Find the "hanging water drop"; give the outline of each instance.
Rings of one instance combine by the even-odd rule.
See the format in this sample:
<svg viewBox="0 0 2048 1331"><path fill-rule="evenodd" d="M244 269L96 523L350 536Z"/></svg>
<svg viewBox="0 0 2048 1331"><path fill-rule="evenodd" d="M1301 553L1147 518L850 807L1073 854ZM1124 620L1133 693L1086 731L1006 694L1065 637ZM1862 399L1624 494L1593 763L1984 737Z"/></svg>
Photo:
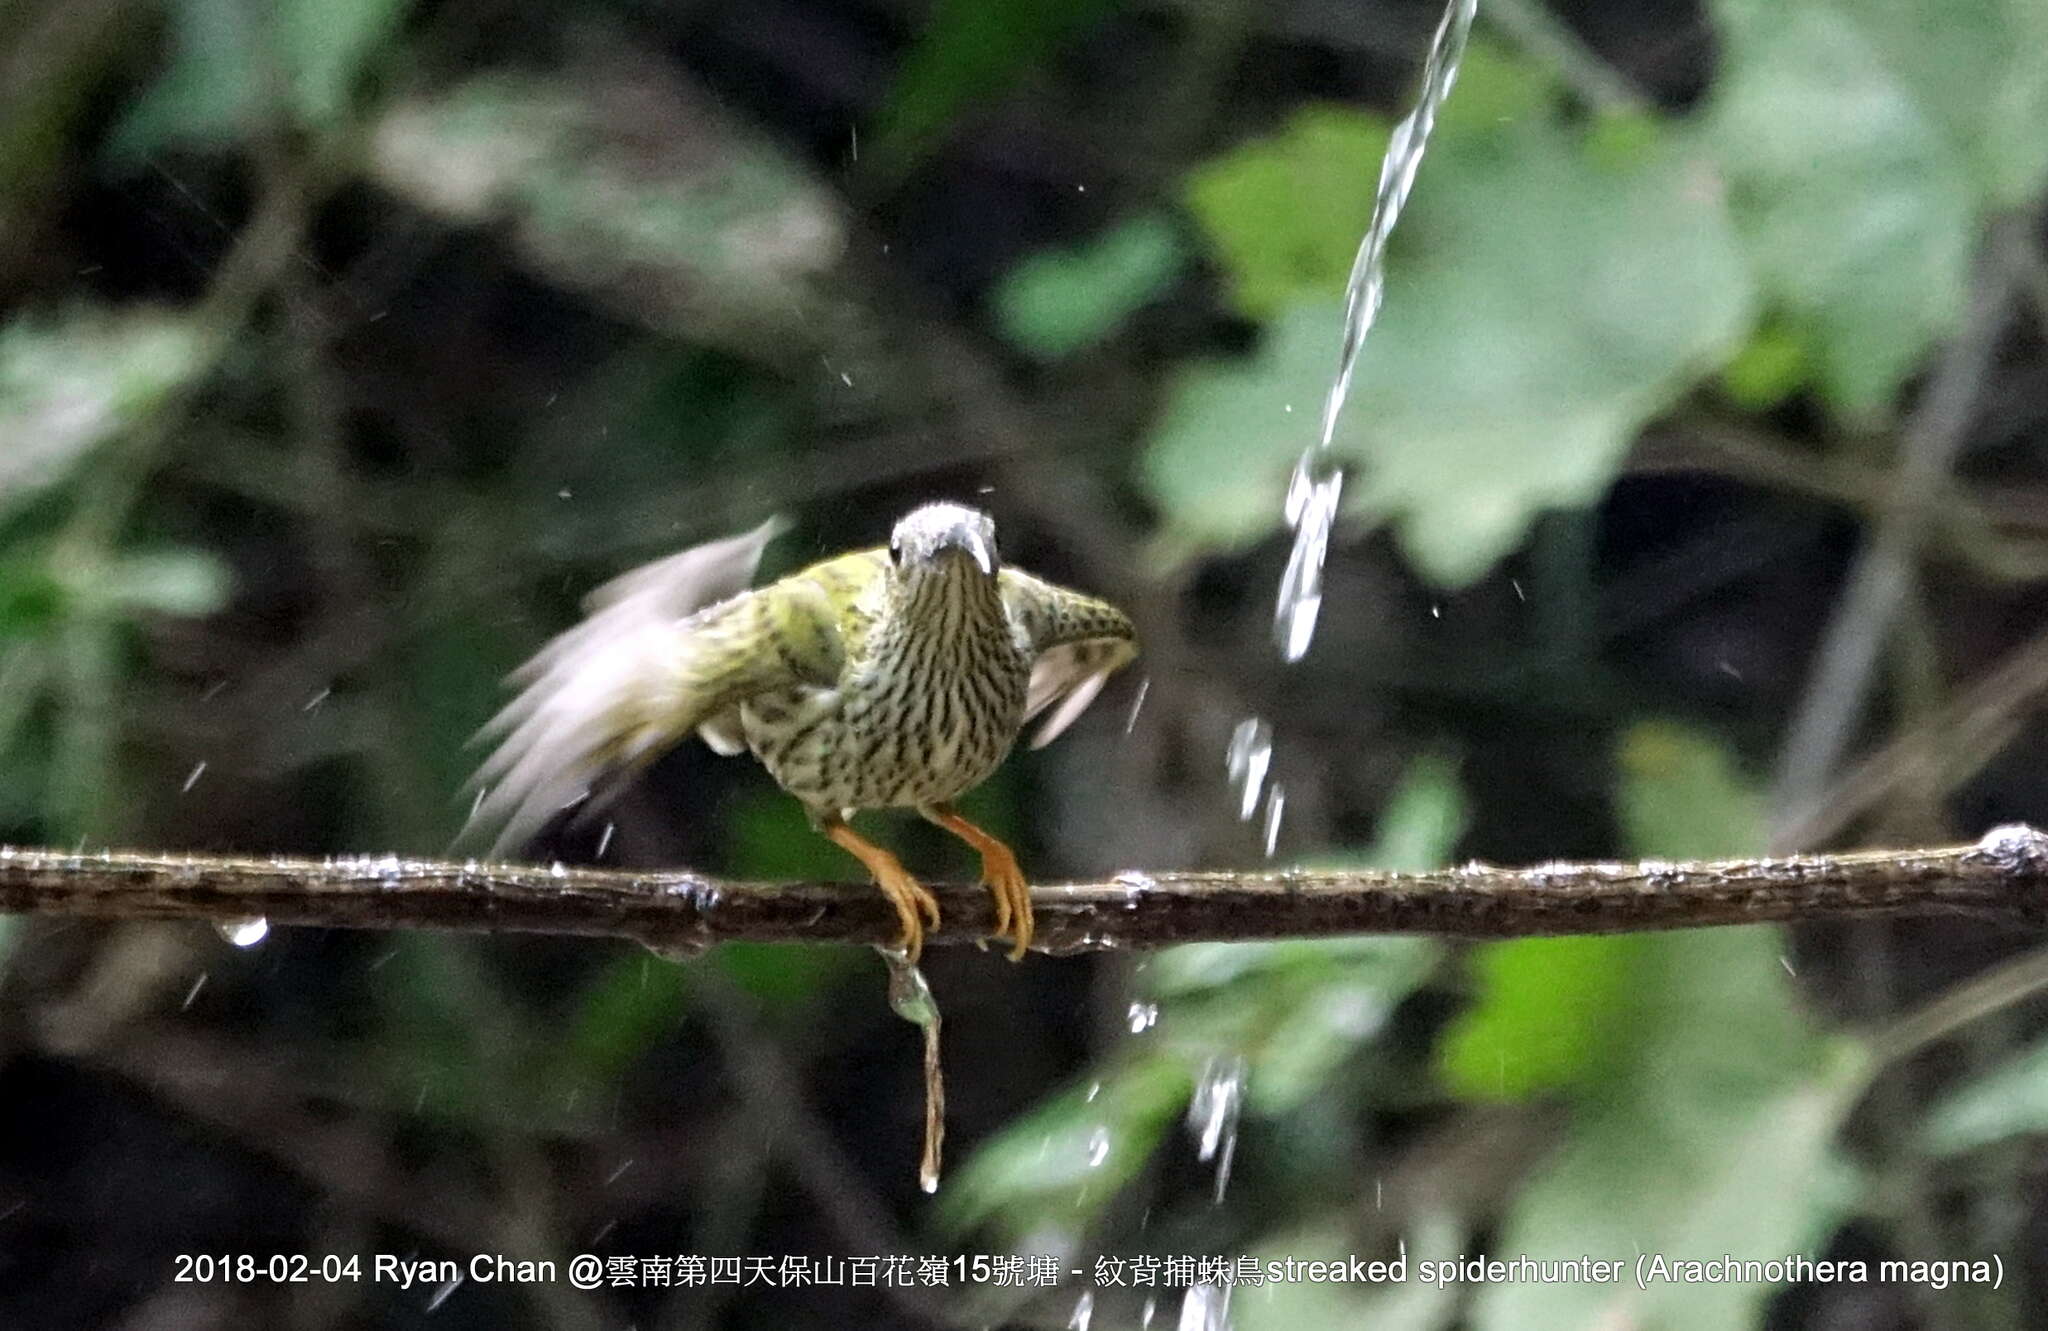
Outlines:
<svg viewBox="0 0 2048 1331"><path fill-rule="evenodd" d="M245 948L252 947L264 940L270 929L266 918L260 917L249 917L220 923L215 926L222 937L236 947Z"/></svg>

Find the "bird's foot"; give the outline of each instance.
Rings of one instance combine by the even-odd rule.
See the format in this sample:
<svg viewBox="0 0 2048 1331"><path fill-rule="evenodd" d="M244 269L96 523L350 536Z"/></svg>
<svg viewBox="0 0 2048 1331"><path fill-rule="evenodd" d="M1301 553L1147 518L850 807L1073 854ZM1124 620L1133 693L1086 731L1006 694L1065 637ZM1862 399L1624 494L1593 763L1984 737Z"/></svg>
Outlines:
<svg viewBox="0 0 2048 1331"><path fill-rule="evenodd" d="M882 892L896 910L902 930L900 944L910 964L915 964L920 957L925 929L936 931L939 925L938 903L933 894L898 864L892 872L875 872L875 881Z"/></svg>
<svg viewBox="0 0 2048 1331"><path fill-rule="evenodd" d="M1022 959L1032 942L1034 923L1028 883L1014 853L1004 842L965 819L949 805L937 804L920 808L922 815L966 842L980 853L982 860L982 879L994 902L994 937L1015 940L1009 955L1013 961Z"/></svg>
<svg viewBox="0 0 2048 1331"><path fill-rule="evenodd" d="M982 848L982 879L995 903L996 937L1010 936L1015 942L1009 954L1011 961L1019 960L1026 954L1032 939L1034 923L1028 882L1013 852L1001 841L992 841Z"/></svg>
<svg viewBox="0 0 2048 1331"><path fill-rule="evenodd" d="M912 876L890 852L862 838L843 822L832 822L821 828L828 837L861 861L897 914L901 930L899 944L909 964L915 964L919 958L926 929L936 930L941 922L936 897Z"/></svg>

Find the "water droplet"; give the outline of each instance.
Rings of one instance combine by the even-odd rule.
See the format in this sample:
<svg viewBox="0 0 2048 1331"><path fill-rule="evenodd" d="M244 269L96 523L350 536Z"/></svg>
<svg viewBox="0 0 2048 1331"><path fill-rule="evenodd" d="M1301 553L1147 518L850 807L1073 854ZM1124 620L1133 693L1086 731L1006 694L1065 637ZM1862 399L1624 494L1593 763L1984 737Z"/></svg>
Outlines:
<svg viewBox="0 0 2048 1331"><path fill-rule="evenodd" d="M1140 713L1149 693L1150 679L1148 674L1140 681L1125 721L1124 732L1127 736L1133 732Z"/></svg>
<svg viewBox="0 0 2048 1331"><path fill-rule="evenodd" d="M1263 847L1265 857L1270 860L1275 856L1278 839L1284 815L1285 801L1285 791L1282 784L1275 782L1268 793L1264 824Z"/></svg>
<svg viewBox="0 0 2048 1331"><path fill-rule="evenodd" d="M191 770L181 786L181 793L187 793L191 791L206 769L208 764L206 760L199 760Z"/></svg>
<svg viewBox="0 0 2048 1331"><path fill-rule="evenodd" d="M1090 1169L1098 1168L1106 1161L1111 1145L1111 1136L1108 1127L1099 1125L1092 1131L1087 1144L1087 1164Z"/></svg>
<svg viewBox="0 0 2048 1331"><path fill-rule="evenodd" d="M429 1313L436 1311L464 1281L464 1277L459 1274L439 1286L427 1303L424 1310Z"/></svg>
<svg viewBox="0 0 2048 1331"><path fill-rule="evenodd" d="M1144 1302L1141 1310L1140 1331L1148 1331L1157 1312L1157 1296L1148 1296Z"/></svg>
<svg viewBox="0 0 2048 1331"><path fill-rule="evenodd" d="M1219 1204L1227 1187L1237 1139L1238 1124L1242 1108L1246 1063L1242 1055L1213 1056L1206 1062L1189 1105L1187 1123L1195 1139L1198 1161L1215 1163L1216 1175L1214 1198Z"/></svg>
<svg viewBox="0 0 2048 1331"><path fill-rule="evenodd" d="M237 947L246 948L254 946L264 940L270 930L267 920L262 917L250 917L236 920L222 922L216 925L216 929L224 939Z"/></svg>
<svg viewBox="0 0 2048 1331"><path fill-rule="evenodd" d="M1331 532L1340 503L1344 479L1342 469L1331 463L1322 447L1311 447L1299 460L1289 484L1285 506L1286 521L1296 534L1279 587L1275 616L1275 635L1283 660L1292 663L1305 657L1313 638L1323 598L1323 575Z"/></svg>
<svg viewBox="0 0 2048 1331"><path fill-rule="evenodd" d="M550 876L556 879L562 879L567 877L567 868L560 860L552 862L550 869Z"/></svg>
<svg viewBox="0 0 2048 1331"><path fill-rule="evenodd" d="M206 983L209 977L209 972L202 971L197 977L188 990L181 1004L181 1010L189 1010L198 995Z"/></svg>
<svg viewBox="0 0 2048 1331"><path fill-rule="evenodd" d="M1157 890L1158 884L1152 876L1140 871L1128 870L1117 873L1112 879L1112 883L1125 889L1125 908L1134 910L1138 908L1143 895L1147 892Z"/></svg>
<svg viewBox="0 0 2048 1331"><path fill-rule="evenodd" d="M311 712L321 706L331 694L331 686L319 690L306 702L301 707L302 712Z"/></svg>
<svg viewBox="0 0 2048 1331"><path fill-rule="evenodd" d="M1094 1309L1094 1296L1092 1290L1084 1290L1078 1298L1067 1325L1068 1331L1089 1331Z"/></svg>
<svg viewBox="0 0 2048 1331"><path fill-rule="evenodd" d="M1239 816L1241 821L1248 821L1255 815L1270 765L1273 739L1272 727L1262 718L1246 717L1235 727L1226 755L1226 770L1233 787L1239 793Z"/></svg>
<svg viewBox="0 0 2048 1331"><path fill-rule="evenodd" d="M1151 1028L1159 1019L1159 1007L1157 1003L1134 1002L1129 1005L1127 1014L1130 1031L1134 1034L1141 1033Z"/></svg>
<svg viewBox="0 0 2048 1331"><path fill-rule="evenodd" d="M607 821L604 828L597 846L594 858L601 859L603 858L612 840L615 830L615 822Z"/></svg>
<svg viewBox="0 0 2048 1331"><path fill-rule="evenodd" d="M708 944L702 942L665 940L660 942L647 942L642 944L648 952L661 959L678 964L683 964L694 960L708 950Z"/></svg>

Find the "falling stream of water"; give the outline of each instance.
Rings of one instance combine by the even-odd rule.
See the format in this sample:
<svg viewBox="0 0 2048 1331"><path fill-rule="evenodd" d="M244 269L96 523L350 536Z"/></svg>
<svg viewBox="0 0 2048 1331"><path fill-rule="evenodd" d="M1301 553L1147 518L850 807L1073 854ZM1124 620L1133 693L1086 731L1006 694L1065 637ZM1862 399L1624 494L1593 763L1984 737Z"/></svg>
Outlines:
<svg viewBox="0 0 2048 1331"><path fill-rule="evenodd" d="M1323 601L1323 573L1332 529L1340 504L1345 475L1331 445L1363 347L1380 310L1384 294L1386 246L1410 194L1440 110L1452 89L1478 0L1448 0L1424 63L1421 87L1414 108L1393 130L1381 167L1373 212L1348 278L1336 372L1325 399L1317 437L1300 455L1289 482L1282 512L1295 537L1278 589L1274 635L1283 662L1298 662L1310 649ZM1186 1117L1199 1159L1215 1167L1214 1199L1220 1203L1228 1184L1243 1101L1246 1066L1243 1057L1212 1057L1199 1080ZM1286 797L1279 783L1268 784L1274 738L1271 723L1254 715L1243 719L1233 731L1226 762L1241 821L1251 822L1264 798L1263 847L1268 859L1276 854ZM1228 1324L1228 1289L1199 1283L1184 1292L1176 1331L1224 1331Z"/></svg>

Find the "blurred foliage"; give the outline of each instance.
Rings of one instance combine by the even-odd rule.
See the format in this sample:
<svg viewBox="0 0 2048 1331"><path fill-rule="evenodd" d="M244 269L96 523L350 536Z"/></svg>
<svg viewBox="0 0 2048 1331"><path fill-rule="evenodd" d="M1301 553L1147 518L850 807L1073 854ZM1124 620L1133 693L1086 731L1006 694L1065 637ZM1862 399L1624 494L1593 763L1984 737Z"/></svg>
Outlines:
<svg viewBox="0 0 2048 1331"><path fill-rule="evenodd" d="M1290 862L1420 870L1465 854L1684 858L1761 853L1771 808L1751 777L1784 725L1850 548L1880 519L1884 452L1968 301L1994 220L2029 218L2032 261L1937 526L1982 538L1919 576L1868 743L1921 724L2040 617L2041 471L2040 203L2048 170L2048 7L2035 0L1711 0L1699 15L1596 3L1556 42L1483 18L1391 249L1385 300L1333 443L1349 474L1316 652L1281 672L1267 644L1284 478L1314 437L1335 368L1342 297L1424 28L1402 7L1047 4L424 6L401 0L28 0L0 12L0 839L359 854L443 850L502 678L620 568L784 510L800 520L777 568L873 539L896 511L941 493L988 503L1015 558L1137 610L1158 678L972 793L965 808L1047 875L1253 859L1211 749L1250 710L1274 720ZM209 930L94 930L0 917L0 1106L17 1130L0 1156L0 1325L213 1325L183 1306L52 1308L94 1288L155 1289L167 1241L193 1251L291 1245L814 1252L882 1244L1117 1253L1778 1256L1858 1245L1909 1257L2005 1254L2011 1287L1970 1303L1922 1290L1883 1306L1902 1325L2020 1327L2036 1303L2048 1047L2020 989L1994 998L2003 1026L1906 1066L1886 1025L2012 944L1934 921L1876 942L1768 928L1467 944L1422 937L1214 944L1004 967L988 955L932 956L953 1095L948 1178L930 1210L911 1179L917 1068L867 949L733 946L687 960L545 940L295 935L232 954ZM1295 1286L1235 1290L1238 1330L1878 1325L1869 1306L1742 1285ZM547 830L530 855L811 881L855 870L760 773L687 752L598 815ZM1958 740L1940 774L1909 773L1853 835L1920 841L1991 816L2048 821L2026 755L1999 771ZM682 1325L673 1307L535 1304L521 1322L466 1287L391 1326ZM929 1307L749 1302L708 1311L701 1325L930 1325ZM876 822L920 873L963 876L972 854L911 818ZM959 1324L1086 1324L1068 1289L1059 1301L970 1308ZM220 1325L307 1323L302 1310L222 1304ZM1719 459L1704 420L1751 440L1762 466ZM2037 739L2023 699L1997 725L2016 750ZM191 1069L139 1056L173 1034Z"/></svg>
<svg viewBox="0 0 2048 1331"><path fill-rule="evenodd" d="M1026 5L991 5L979 0L938 0L899 70L879 113L865 170L886 183L911 170L966 113L1002 94L1055 52L1061 42L1113 9L1115 0L1042 0Z"/></svg>
<svg viewBox="0 0 2048 1331"><path fill-rule="evenodd" d="M1804 331L1820 390L1853 420L1880 411L1937 337L1955 327L1972 252L1988 214L2032 200L2048 177L2048 151L2035 127L2048 119L2048 70L2038 56L2048 45L2048 9L2030 0L1970 0L1935 11L1911 0L1783 5L1721 0L1714 7L1727 48L1704 129L1723 176L1753 272Z"/></svg>
<svg viewBox="0 0 2048 1331"><path fill-rule="evenodd" d="M170 6L173 56L167 68L126 114L108 145L117 161L138 161L171 147L211 146L234 142L264 124L266 107L279 100L301 126L317 130L338 127L351 110L357 85L379 50L398 33L411 0L285 0L253 12L238 0L180 0ZM251 23L252 12L267 21Z"/></svg>
<svg viewBox="0 0 2048 1331"><path fill-rule="evenodd" d="M1863 1089L1867 1061L1859 1044L1822 1035L1802 1005L1782 961L1785 941L1777 928L1750 927L1584 941L1607 973L1587 978L1587 955L1566 952L1567 968L1555 990L1530 982L1534 963L1561 943L1537 939L1489 946L1522 958L1489 966L1488 985L1448 1054L1451 1080L1483 1085L1484 1044L1492 1040L1518 1091L1557 1087L1574 1103L1572 1126L1546 1165L1518 1193L1508 1212L1501 1248L1540 1259L1605 1253L1630 1261L1638 1251L1773 1258L1810 1249L1840 1222L1854 1194L1834 1144L1843 1117ZM1727 752L1712 740L1649 722L1622 738L1620 804L1627 852L1645 859L1753 855L1764 847L1758 800L1739 778ZM1482 1329L1588 1325L1625 1314L1647 1329L1753 1327L1770 1289L1737 1281L1704 1286L1658 1284L1641 1293L1630 1280L1618 1285L1528 1282L1490 1286L1477 1298L1475 1324ZM1521 1042L1534 1038L1534 1058L1525 1062Z"/></svg>
<svg viewBox="0 0 2048 1331"><path fill-rule="evenodd" d="M1639 427L1737 349L1753 303L1731 222L1698 182L1706 165L1679 135L1637 122L1628 152L1566 111L1541 74L1527 64L1475 43L1441 122L1389 260L1388 297L1332 445L1358 472L1346 495L1353 509L1391 521L1416 570L1445 586L1471 583L1522 542L1544 509L1590 503L1608 489ZM1181 372L1145 457L1145 480L1169 518L1163 539L1177 552L1241 544L1271 529L1273 502L1297 456L1314 442L1338 344L1341 287L1359 238L1321 205L1291 216L1300 178L1356 180L1369 200L1385 124L1363 113L1330 108L1299 114L1275 142L1247 145L1195 173L1188 196L1246 313L1271 315L1261 346L1248 362L1193 366ZM1266 483L1215 484L1220 474Z"/></svg>
<svg viewBox="0 0 2048 1331"><path fill-rule="evenodd" d="M8 443L0 452L0 524L34 494L64 477L96 448L136 427L208 364L207 341L189 320L169 311L143 308L121 311L79 306L45 314L30 312L0 326L0 434Z"/></svg>
<svg viewBox="0 0 2048 1331"><path fill-rule="evenodd" d="M1042 359L1057 360L1090 348L1105 339L1139 307L1163 293L1184 265L1183 247L1171 220L1148 214L1119 224L1076 249L1035 254L1012 269L995 292L995 314L1005 336L1020 349Z"/></svg>
<svg viewBox="0 0 2048 1331"><path fill-rule="evenodd" d="M1931 1111L1925 1124L1924 1137L1927 1149L1937 1155L1952 1155L2011 1140L2016 1136L2048 1134L2048 1044L2037 1044L1990 1069L1971 1082L1956 1088Z"/></svg>

